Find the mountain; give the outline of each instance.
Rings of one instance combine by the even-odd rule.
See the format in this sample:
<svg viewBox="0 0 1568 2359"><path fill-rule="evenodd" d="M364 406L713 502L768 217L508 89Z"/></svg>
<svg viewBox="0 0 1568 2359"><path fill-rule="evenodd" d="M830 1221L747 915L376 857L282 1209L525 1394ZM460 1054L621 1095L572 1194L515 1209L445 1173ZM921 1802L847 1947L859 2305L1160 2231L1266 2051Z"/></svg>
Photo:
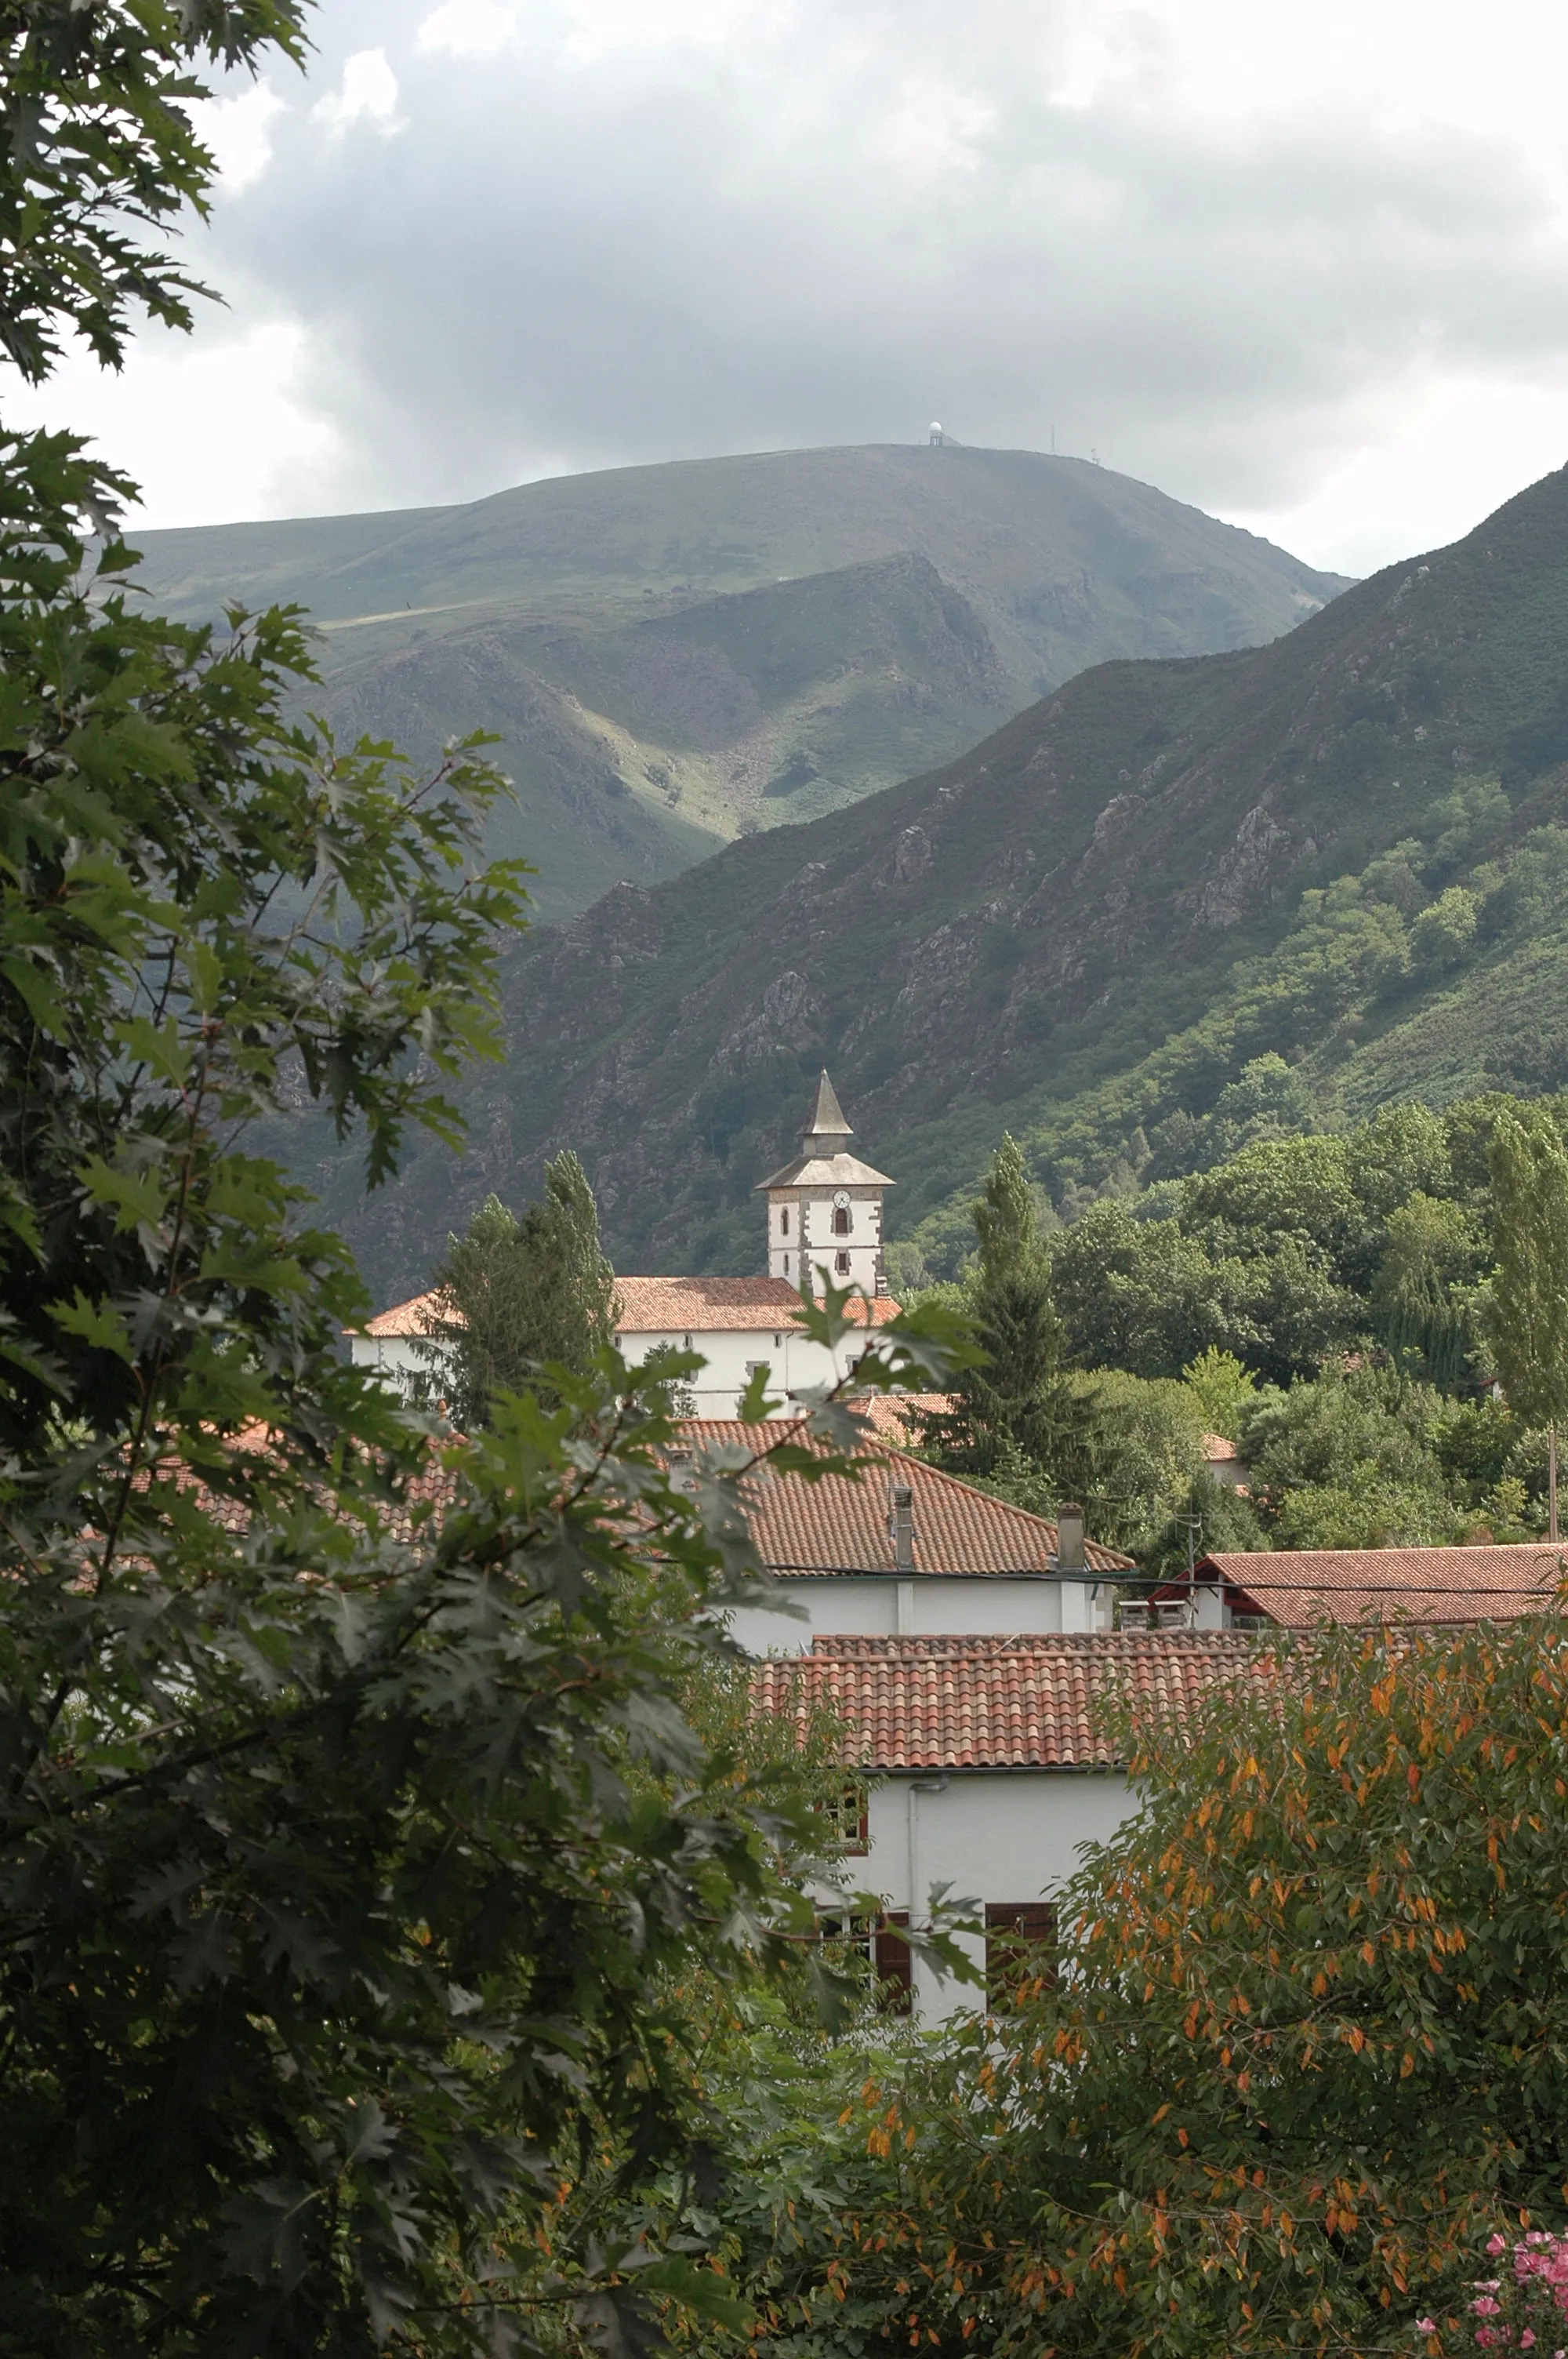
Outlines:
<svg viewBox="0 0 1568 2359"><path fill-rule="evenodd" d="M390 1294L422 1278L446 1234L490 1188L517 1202L537 1187L544 1157L574 1145L597 1185L611 1256L622 1268L748 1270L761 1265L753 1183L787 1152L811 1076L827 1062L865 1154L899 1180L889 1223L937 1269L951 1266L973 1177L1005 1126L1022 1136L1059 1202L1193 1164L1211 1107L1252 1060L1278 1051L1320 1120L1333 1123L1411 1093L1439 1102L1490 1086L1544 1091L1568 1082L1568 469L1518 496L1464 541L1365 582L1271 646L1198 659L1106 663L1023 712L959 761L796 829L752 837L651 891L622 886L566 926L541 929L508 956L509 1060L469 1086L470 1153L422 1150L355 1234L368 1273ZM346 1213L350 1194L330 1153L298 1137L294 1151Z"/></svg>
<svg viewBox="0 0 1568 2359"><path fill-rule="evenodd" d="M625 877L646 883L678 872L738 835L817 816L955 756L1052 686L1105 657L1196 653L1271 640L1346 586L1255 538L1106 469L1032 452L875 445L615 470L532 484L460 507L145 533L140 583L167 612L205 619L228 602L298 601L316 619L325 691L311 699L341 734L391 735L427 757L452 733L492 728L519 802L497 821L492 848L534 861L541 913L564 916Z"/></svg>

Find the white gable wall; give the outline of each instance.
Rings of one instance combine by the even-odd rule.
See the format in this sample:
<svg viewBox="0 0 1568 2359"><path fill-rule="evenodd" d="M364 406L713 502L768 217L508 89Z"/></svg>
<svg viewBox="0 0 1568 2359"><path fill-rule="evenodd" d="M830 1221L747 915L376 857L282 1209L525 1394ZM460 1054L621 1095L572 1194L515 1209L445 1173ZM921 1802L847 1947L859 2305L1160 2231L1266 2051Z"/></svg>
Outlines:
<svg viewBox="0 0 1568 2359"><path fill-rule="evenodd" d="M751 1364L761 1360L769 1365L769 1390L782 1395L837 1384L859 1361L875 1337L858 1331L832 1352L806 1336L787 1329L720 1329L654 1333L622 1332L616 1341L629 1366L640 1365L659 1345L689 1348L702 1354L707 1364L691 1385L697 1417L733 1418L748 1382ZM373 1337L358 1333L349 1339L352 1364L374 1370L402 1390L415 1378L440 1381L414 1337Z"/></svg>
<svg viewBox="0 0 1568 2359"><path fill-rule="evenodd" d="M968 1897L981 1905L1013 1905L1052 1898L1078 1866L1081 1845L1108 1839L1138 1806L1124 1774L1032 1769L890 1775L869 1794L867 1854L845 1863L851 1884L879 1893L891 1911L913 1911L916 1924L927 1922L931 1886L946 1884L949 1903ZM915 2017L929 2023L983 2004L983 1988L938 1978L932 1968L916 1960L911 1993ZM983 1941L965 1936L962 1941L983 1975Z"/></svg>
<svg viewBox="0 0 1568 2359"><path fill-rule="evenodd" d="M706 1364L689 1383L697 1418L734 1418L752 1364L761 1361L769 1366L768 1387L772 1395L783 1396L836 1385L859 1361L875 1339L874 1332L856 1332L832 1352L795 1330L761 1328L619 1333L617 1343L629 1366L639 1365L658 1347L688 1348L702 1354Z"/></svg>
<svg viewBox="0 0 1568 2359"><path fill-rule="evenodd" d="M732 1636L752 1655L808 1653L814 1636L1006 1635L1080 1631L1111 1627L1111 1584L1069 1582L1053 1576L950 1575L917 1571L907 1575L874 1573L774 1577L782 1601L802 1608L806 1618L798 1621L760 1607L737 1610L728 1620Z"/></svg>

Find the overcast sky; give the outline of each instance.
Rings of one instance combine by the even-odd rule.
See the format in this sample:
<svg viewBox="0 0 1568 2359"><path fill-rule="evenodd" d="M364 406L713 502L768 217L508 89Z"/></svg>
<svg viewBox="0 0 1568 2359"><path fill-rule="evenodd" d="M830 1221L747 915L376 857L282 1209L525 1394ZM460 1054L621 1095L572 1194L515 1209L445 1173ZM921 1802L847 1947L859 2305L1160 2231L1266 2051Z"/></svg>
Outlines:
<svg viewBox="0 0 1568 2359"><path fill-rule="evenodd" d="M208 111L225 175L211 224L189 241L199 269L229 297L190 343L149 331L120 382L72 364L31 414L89 428L145 484L146 522L193 522L461 500L534 476L644 461L796 445L922 440L933 418L968 441L1087 454L1274 538L1315 563L1358 573L1451 538L1568 455L1568 10L1553 0L1322 0L1288 9L1247 0L323 0L308 78L280 69Z"/></svg>

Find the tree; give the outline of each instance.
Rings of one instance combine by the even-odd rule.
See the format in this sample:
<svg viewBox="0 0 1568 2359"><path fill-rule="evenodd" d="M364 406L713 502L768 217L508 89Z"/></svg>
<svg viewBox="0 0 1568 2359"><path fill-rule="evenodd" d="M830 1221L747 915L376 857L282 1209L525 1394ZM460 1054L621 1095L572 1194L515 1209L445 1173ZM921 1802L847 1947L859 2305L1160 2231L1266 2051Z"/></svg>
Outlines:
<svg viewBox="0 0 1568 2359"><path fill-rule="evenodd" d="M615 2188L697 2169L710 2144L684 2053L678 1974L696 1957L724 1980L776 1956L805 1929L778 1861L811 1837L784 1784L760 1790L700 1743L678 1710L692 1662L718 1645L710 1611L749 1579L731 1471L696 1497L667 1484L661 1407L612 1363L551 1410L513 1398L476 1440L436 1451L432 1426L339 1358L339 1332L368 1307L350 1258L255 1136L303 1093L363 1145L370 1186L389 1175L411 1124L461 1136L445 1085L497 1044L497 946L524 913L517 867L481 864L484 816L503 786L474 740L422 777L384 745L343 750L294 713L312 686L304 638L287 613L190 630L132 610L114 582L134 559L111 540L88 565L83 524L128 489L63 436L0 436L0 2351L178 2358L498 2347L537 2313L633 2328L640 2305L618 2258L668 2292L696 2274L679 2256L539 2242L540 2220L587 2157ZM34 0L8 10L0 54L0 313L15 364L36 378L70 328L115 361L132 302L178 323L189 287L136 237L200 195L211 167L182 113L192 57L299 53L301 12L283 0ZM898 1339L881 1366L942 1382L946 1362ZM855 1439L841 1413L824 1421L839 1462ZM841 1300L806 1317L842 1333Z"/></svg>
<svg viewBox="0 0 1568 2359"><path fill-rule="evenodd" d="M1560 1830L1568 1730L1568 1635L1555 1614L1462 1633L1337 1631L1253 1651L1205 1697L1127 1731L1145 1807L1094 1854L1061 1901L1058 1970L1012 2013L957 2032L939 2058L877 2060L859 2097L859 2179L829 2218L806 2214L815 2286L827 2285L857 2339L837 2345L829 2300L797 2299L776 2346L807 2354L918 2345L1014 2359L1053 2349L1087 2358L1370 2354L1415 2350L1418 2317L1456 2318L1489 2234L1559 2219L1568 2163L1568 1889ZM759 2282L777 2284L788 2246L764 2222L749 2228ZM842 2179L849 2158L829 2127L822 2143Z"/></svg>
<svg viewBox="0 0 1568 2359"><path fill-rule="evenodd" d="M431 1322L426 1353L450 1383L452 1413L466 1430L488 1421L498 1391L531 1388L546 1403L555 1397L546 1364L585 1374L614 1338L614 1273L600 1248L595 1201L578 1158L568 1149L546 1167L545 1199L527 1207L520 1222L492 1194L460 1239L451 1236L434 1281L440 1310Z"/></svg>
<svg viewBox="0 0 1568 2359"><path fill-rule="evenodd" d="M1465 1206L1417 1191L1390 1219L1384 1253L1371 1293L1371 1308L1379 1333L1397 1362L1446 1391L1456 1390L1467 1369L1477 1342L1476 1311L1484 1269L1484 1250L1479 1224Z"/></svg>
<svg viewBox="0 0 1568 2359"><path fill-rule="evenodd" d="M1510 1408L1525 1423L1546 1428L1549 1435L1549 1538L1559 1538L1556 1433L1568 1412L1568 1159L1558 1127L1545 1110L1531 1110L1519 1118L1502 1113L1494 1126L1489 1157L1497 1256L1492 1327L1493 1347L1500 1383Z"/></svg>
<svg viewBox="0 0 1568 2359"><path fill-rule="evenodd" d="M939 1464L984 1478L1008 1463L1043 1473L1050 1484L1081 1486L1085 1465L1083 1442L1093 1420L1093 1401L1076 1397L1062 1368L1063 1338L1052 1295L1050 1266L1022 1147L1005 1134L971 1215L979 1245L979 1267L967 1301L984 1363L962 1370L955 1384L952 1408L925 1420L924 1440Z"/></svg>

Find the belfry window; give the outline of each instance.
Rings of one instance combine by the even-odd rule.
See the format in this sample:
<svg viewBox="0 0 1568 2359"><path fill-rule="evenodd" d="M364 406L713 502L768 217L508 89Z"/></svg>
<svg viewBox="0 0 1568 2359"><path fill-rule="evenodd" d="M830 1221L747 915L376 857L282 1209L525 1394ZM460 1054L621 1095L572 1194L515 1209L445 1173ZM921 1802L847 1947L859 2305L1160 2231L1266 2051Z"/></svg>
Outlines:
<svg viewBox="0 0 1568 2359"><path fill-rule="evenodd" d="M789 1210L787 1206L781 1209L781 1234L786 1237L789 1234L790 1224Z"/></svg>
<svg viewBox="0 0 1568 2359"><path fill-rule="evenodd" d="M849 1235L851 1227L851 1214L849 1206L836 1206L833 1211L832 1221L832 1234L841 1236Z"/></svg>
<svg viewBox="0 0 1568 2359"><path fill-rule="evenodd" d="M850 1255L845 1251L838 1251L835 1257L836 1274L848 1275L850 1270Z"/></svg>

